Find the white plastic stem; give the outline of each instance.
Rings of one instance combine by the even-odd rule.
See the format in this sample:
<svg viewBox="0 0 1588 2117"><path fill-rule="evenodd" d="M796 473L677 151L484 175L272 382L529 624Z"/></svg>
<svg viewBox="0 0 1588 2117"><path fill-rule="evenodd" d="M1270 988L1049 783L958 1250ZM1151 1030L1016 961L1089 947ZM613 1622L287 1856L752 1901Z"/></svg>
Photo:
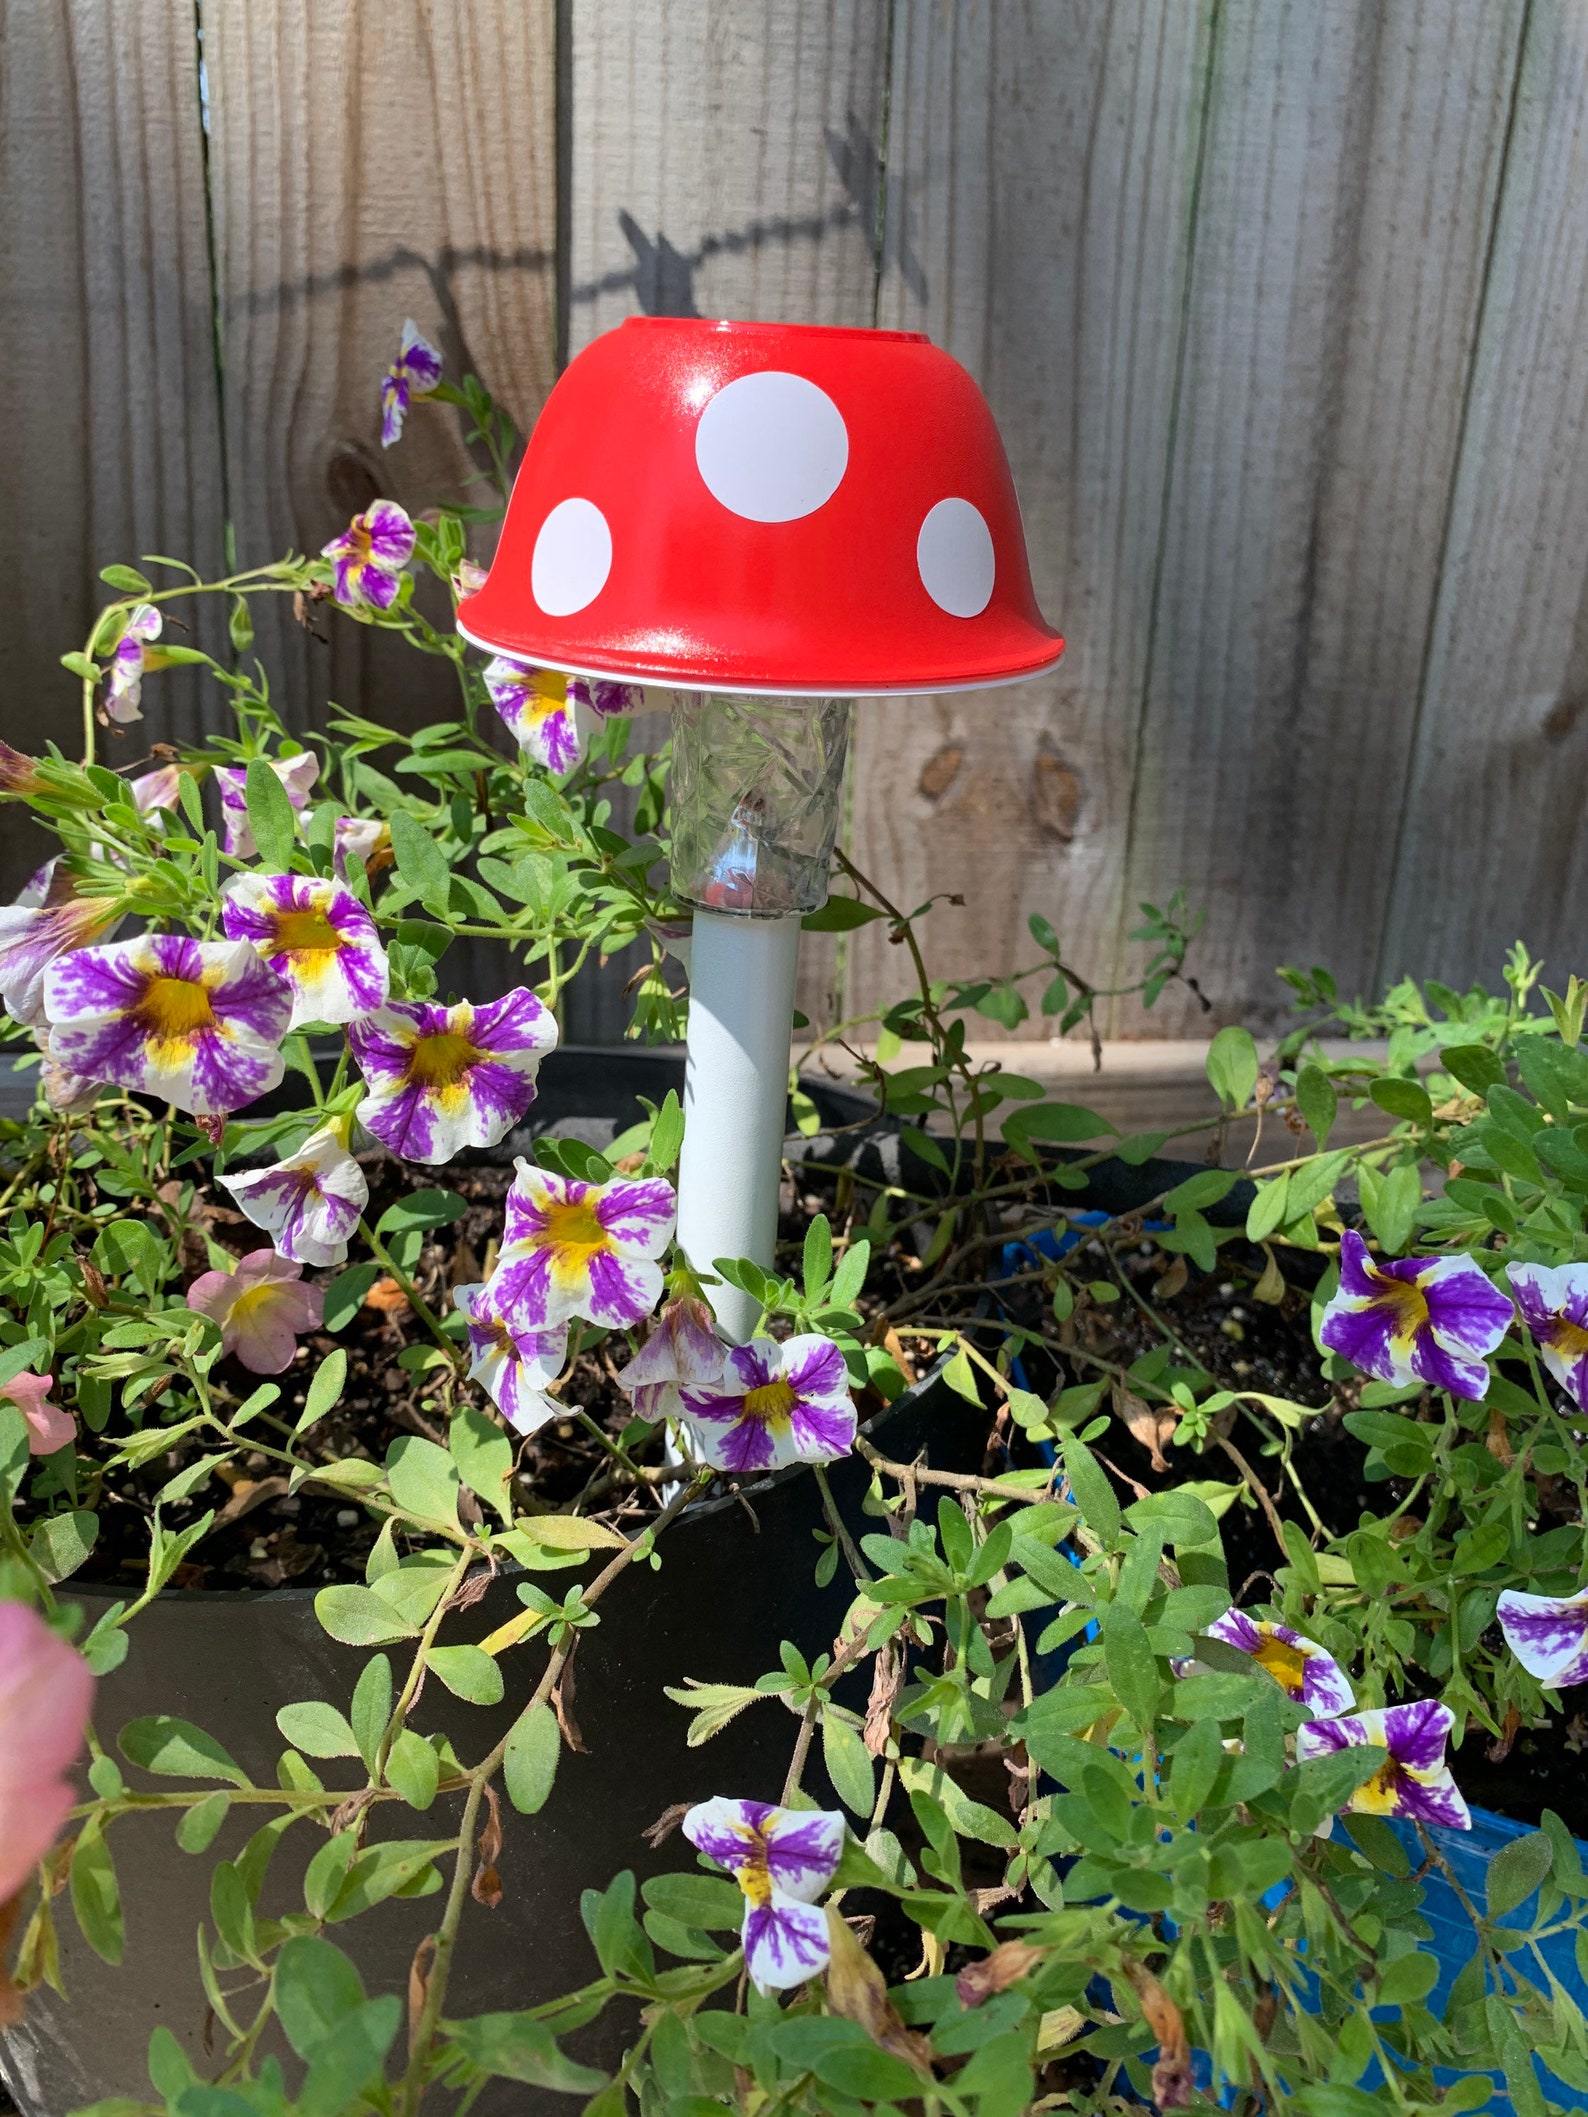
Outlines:
<svg viewBox="0 0 1588 2117"><path fill-rule="evenodd" d="M719 1257L748 1257L770 1271L774 1259L801 916L757 917L696 909L691 944L684 1139L680 1165L678 1235L691 1267L708 1274ZM709 1292L723 1334L736 1344L749 1339L760 1312L754 1299L723 1282Z"/></svg>

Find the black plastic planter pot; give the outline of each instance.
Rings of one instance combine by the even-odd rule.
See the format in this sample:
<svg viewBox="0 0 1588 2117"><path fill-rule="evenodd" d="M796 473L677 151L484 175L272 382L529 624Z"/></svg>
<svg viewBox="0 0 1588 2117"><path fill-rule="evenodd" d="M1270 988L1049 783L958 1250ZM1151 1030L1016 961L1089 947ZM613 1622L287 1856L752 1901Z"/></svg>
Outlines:
<svg viewBox="0 0 1588 2117"><path fill-rule="evenodd" d="M577 1654L576 1715L588 1753L564 1752L550 1804L533 1819L506 1810L500 1906L467 1908L447 2006L456 2015L527 2007L571 1989L596 1972L579 1916L580 1893L628 1866L643 1875L690 1863L676 1841L653 1853L639 1834L670 1804L722 1792L776 1798L796 1730L786 1708L773 1698L746 1711L703 1749L686 1748L687 1714L662 1691L687 1677L747 1683L775 1665L785 1637L810 1655L829 1648L848 1599L845 1583L814 1585L820 1500L810 1474L799 1467L689 1511L662 1541L658 1571L639 1564L613 1587ZM238 1803L209 1853L191 1858L176 1848L171 1812L125 1817L110 1834L128 1924L124 1962L110 1969L85 1947L64 1900L58 1908L65 2001L42 1989L0 2046L0 2075L26 2117L53 2117L106 2096L146 2097L148 2036L164 2023L203 2069L206 2014L195 1950L196 1927L209 1920L210 1875L273 1811ZM94 1720L107 1749L127 1720L160 1712L191 1720L217 1738L260 1786L275 1785L279 1707L322 1697L345 1707L367 1652L336 1645L317 1624L311 1591L164 1594L134 1625L129 1659L100 1685ZM559 1052L546 1067L534 1121L603 1144L640 1114L635 1094L657 1101L683 1074L674 1054ZM962 1470L980 1464L985 1415L930 1375L877 1417L870 1431L894 1457ZM437 1902L391 1900L330 1933L357 1961L368 1990L405 1992L414 1949L437 1921ZM432 1682L414 1719L422 1732L445 1731L465 1759L485 1754L521 1709L540 1657L530 1654L499 1709L470 1708ZM302 1871L323 1838L313 1823L299 1823L279 1843L260 1904L267 1916L302 1906ZM570 2051L592 2063L613 2063L633 2034L632 2010L616 2010L569 2040ZM420 1819L394 1805L376 1810L373 1835L446 1835L456 1826L456 1799ZM479 1639L520 1610L513 1578L498 1578L456 1631ZM496 2082L476 2106L483 2112L570 2107L564 2099ZM831 1472L836 1499L859 1533L865 1467L854 1457ZM329 1785L352 1783L353 1766L319 1765ZM79 1591L91 1621L103 1596ZM807 1782L824 1793L819 1762Z"/></svg>

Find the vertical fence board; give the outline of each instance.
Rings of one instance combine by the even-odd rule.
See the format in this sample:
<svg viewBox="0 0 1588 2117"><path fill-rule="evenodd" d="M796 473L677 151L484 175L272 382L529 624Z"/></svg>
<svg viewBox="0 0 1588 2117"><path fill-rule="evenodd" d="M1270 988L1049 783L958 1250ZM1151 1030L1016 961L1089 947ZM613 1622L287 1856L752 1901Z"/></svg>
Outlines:
<svg viewBox="0 0 1588 2117"><path fill-rule="evenodd" d="M151 0L133 10L102 0L0 0L0 326L11 406L0 552L6 583L4 736L25 749L52 738L72 755L81 751L80 687L58 666L60 653L81 645L100 599L97 568L155 551L214 566L223 547L217 404L205 231L202 143L192 6L185 0ZM140 757L150 739L180 739L196 732L201 703L196 675L169 671L145 685L145 723L100 744L114 762ZM0 891L9 894L36 859L35 833L8 832Z"/></svg>
<svg viewBox="0 0 1588 2117"><path fill-rule="evenodd" d="M573 124L569 325L572 351L635 312L869 325L873 322L889 6L871 0L680 0L573 0L571 66ZM598 981L585 980L570 998L570 1026L602 1041L620 1035L629 1012L620 987L633 962L623 957ZM834 944L808 935L802 950L799 1004L813 1017L831 1014Z"/></svg>
<svg viewBox="0 0 1588 2117"><path fill-rule="evenodd" d="M475 370L522 426L531 424L555 376L556 78L553 6L498 0L394 0L379 9L307 5L309 0L202 0L211 103L211 156L229 482L240 563L261 563L292 547L314 551L378 493L415 507L441 498L487 503L452 409L416 406L400 443L388 452L379 445L378 388L408 314L441 350L450 375ZM366 629L321 614L322 646L278 607L261 625L258 648L297 728L321 723L327 698L401 729L456 708L450 670Z"/></svg>
<svg viewBox="0 0 1588 2117"><path fill-rule="evenodd" d="M906 907L940 891L963 893L965 905L932 913L929 961L946 975L1010 968L1033 959L1027 915L1051 918L1082 974L1108 980L1134 762L1133 706L1143 692L1212 5L1136 0L1114 6L966 0L961 6L901 8L895 34L881 321L924 330L978 375L1001 425L1021 499L1039 602L1071 642L1056 672L1035 682L982 694L860 705L854 834L858 863ZM869 1008L902 991L908 968L875 925L852 938L846 1007Z"/></svg>
<svg viewBox="0 0 1588 2117"><path fill-rule="evenodd" d="M1567 0L1532 9L1422 707L1381 974L1497 979L1505 947L1518 935L1547 960L1551 986L1584 969L1582 905L1588 882L1588 821L1582 794L1588 762L1588 198L1588 5Z"/></svg>
<svg viewBox="0 0 1588 2117"><path fill-rule="evenodd" d="M1370 978L1387 899L1398 806L1410 748L1516 66L1521 6L1472 10L1450 0L1385 11L1375 4L1317 9L1298 0L1225 0L1211 94L1165 546L1137 775L1122 920L1182 880L1209 915L1198 971L1220 1017L1273 1018L1285 1010L1273 966L1296 955L1333 964L1349 992ZM1186 1000L1168 1008L1161 1027L1191 1028Z"/></svg>

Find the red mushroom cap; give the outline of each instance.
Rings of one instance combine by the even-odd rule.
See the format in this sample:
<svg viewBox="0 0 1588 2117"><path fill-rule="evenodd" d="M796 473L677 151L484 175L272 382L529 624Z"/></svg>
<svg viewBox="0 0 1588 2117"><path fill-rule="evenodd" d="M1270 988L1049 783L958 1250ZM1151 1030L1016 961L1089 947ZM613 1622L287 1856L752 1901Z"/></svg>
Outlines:
<svg viewBox="0 0 1588 2117"><path fill-rule="evenodd" d="M482 648L566 671L734 693L848 695L942 691L1016 680L1052 666L1064 648L1034 602L1016 493L994 421L977 385L961 366L918 334L780 324L636 318L598 338L569 365L533 429L486 585L459 606L459 629Z"/></svg>

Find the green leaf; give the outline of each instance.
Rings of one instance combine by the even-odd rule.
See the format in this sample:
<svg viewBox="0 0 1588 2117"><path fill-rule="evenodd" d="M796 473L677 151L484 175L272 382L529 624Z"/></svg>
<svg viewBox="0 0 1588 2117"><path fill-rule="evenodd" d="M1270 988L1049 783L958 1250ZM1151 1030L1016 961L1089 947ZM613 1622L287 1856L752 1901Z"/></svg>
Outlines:
<svg viewBox="0 0 1588 2117"><path fill-rule="evenodd" d="M1369 1092L1371 1100L1381 1109L1400 1120L1409 1121L1425 1128L1431 1123L1432 1106L1427 1093L1418 1082L1394 1076L1388 1076L1373 1080Z"/></svg>
<svg viewBox="0 0 1588 2117"><path fill-rule="evenodd" d="M347 1352L339 1346L323 1359L312 1377L305 1399L305 1403L294 1430L295 1434L302 1434L330 1411L339 1400L345 1384L347 1368Z"/></svg>
<svg viewBox="0 0 1588 2117"><path fill-rule="evenodd" d="M970 1798L941 1767L918 1758L901 1759L898 1768L900 1782L911 1796L921 1796L937 1804L957 1833L1002 1850L1013 1849L1019 1840L1008 1818Z"/></svg>
<svg viewBox="0 0 1588 2117"><path fill-rule="evenodd" d="M1485 1096L1490 1088L1506 1081L1505 1068L1494 1052L1484 1045L1456 1045L1442 1049L1439 1054L1439 1065L1463 1087L1478 1096Z"/></svg>
<svg viewBox="0 0 1588 2117"><path fill-rule="evenodd" d="M325 1329L333 1333L344 1329L357 1313L370 1289L381 1275L382 1267L375 1262L365 1261L352 1266L337 1276L326 1289L323 1319Z"/></svg>
<svg viewBox="0 0 1588 2117"><path fill-rule="evenodd" d="M422 1521L437 1523L457 1531L459 1524L457 1505L460 1482L458 1469L447 1451L423 1437L404 1435L393 1441L387 1452L387 1478L392 1497L400 1510Z"/></svg>
<svg viewBox="0 0 1588 2117"><path fill-rule="evenodd" d="M70 1872L70 1895L77 1922L86 1942L107 1964L118 1965L123 1958L125 1938L123 1915L115 1867L97 1816L87 1822L73 1849Z"/></svg>
<svg viewBox="0 0 1588 2117"><path fill-rule="evenodd" d="M105 583L123 594L145 597L152 593L152 584L142 573L128 565L118 563L108 565L100 570L99 578Z"/></svg>
<svg viewBox="0 0 1588 2117"><path fill-rule="evenodd" d="M702 1873L683 1872L652 1877L641 1886L645 1904L686 1927L703 1931L738 1930L743 1922L746 1898L737 1884Z"/></svg>
<svg viewBox="0 0 1588 2117"><path fill-rule="evenodd" d="M466 2021L443 2021L439 2027L451 2043L481 2074L512 2080L558 2093L588 2095L603 2087L608 2076L570 2060L560 2051L546 2026L526 2013L499 2013L476 2016Z"/></svg>
<svg viewBox="0 0 1588 2117"><path fill-rule="evenodd" d="M536 1814L543 1808L552 1790L560 1754L561 1736L554 1710L545 1702L534 1702L520 1716L509 1733L503 1762L505 1787L514 1808L524 1814Z"/></svg>
<svg viewBox="0 0 1588 2117"><path fill-rule="evenodd" d="M292 1746L307 1755L319 1758L350 1757L360 1755L360 1747L346 1717L329 1702L315 1700L289 1704L277 1711L276 1724L283 1738Z"/></svg>
<svg viewBox="0 0 1588 2117"><path fill-rule="evenodd" d="M850 931L885 916L878 908L844 895L833 895L817 910L804 915L801 924L804 931L840 933Z"/></svg>
<svg viewBox="0 0 1588 2117"><path fill-rule="evenodd" d="M1275 1179L1257 1184L1255 1194L1247 1215L1246 1234L1248 1240L1255 1243L1262 1242L1286 1221L1289 1178L1288 1170Z"/></svg>
<svg viewBox="0 0 1588 2117"><path fill-rule="evenodd" d="M409 1228L426 1229L453 1224L467 1211L468 1201L458 1193L446 1189L432 1188L415 1191L398 1200L382 1214L376 1226L376 1233L381 1236Z"/></svg>
<svg viewBox="0 0 1588 2117"><path fill-rule="evenodd" d="M455 1850L455 1840L419 1841L397 1841L380 1842L357 1854L349 1864L325 1914L332 1923L348 1919L410 1887L439 1855Z"/></svg>
<svg viewBox="0 0 1588 2117"><path fill-rule="evenodd" d="M364 2004L364 1989L358 1972L351 1960L330 1942L316 1936L302 1935L286 1940L278 1955L274 1975L274 1995L277 2014L289 2045L300 2058L309 2059L321 2043Z"/></svg>
<svg viewBox="0 0 1588 2117"><path fill-rule="evenodd" d="M385 2059L402 2021L403 2005L397 1994L386 1994L365 2002L316 2045L296 2103L299 2117L339 2117L351 2108L368 2106L362 2090L372 2088L377 2077L383 2077Z"/></svg>
<svg viewBox="0 0 1588 2117"><path fill-rule="evenodd" d="M263 758L248 761L245 773L245 798L247 815L261 864L269 871L289 872L296 838L296 818L290 799L280 777Z"/></svg>
<svg viewBox="0 0 1588 2117"><path fill-rule="evenodd" d="M358 1646L383 1645L418 1636L422 1626L403 1622L390 1603L369 1588L349 1583L323 1588L315 1597L316 1617L325 1631L340 1643Z"/></svg>
<svg viewBox="0 0 1588 2117"><path fill-rule="evenodd" d="M1222 1730L1217 1720L1209 1719L1194 1723L1174 1750L1170 1781L1170 1795L1177 1813L1184 1822L1195 1818L1211 1793L1225 1762Z"/></svg>
<svg viewBox="0 0 1588 2117"><path fill-rule="evenodd" d="M465 1403L454 1416L449 1433L449 1450L462 1484L500 1515L504 1523L510 1525L513 1517L508 1489L513 1467L513 1446L506 1432L478 1406Z"/></svg>
<svg viewBox="0 0 1588 2117"><path fill-rule="evenodd" d="M1057 1145L1082 1143L1115 1135L1117 1128L1107 1119L1085 1107L1054 1102L1022 1105L1002 1118L1005 1144L1029 1154L1034 1140Z"/></svg>
<svg viewBox="0 0 1588 2117"><path fill-rule="evenodd" d="M830 1290L830 1302L836 1309L853 1309L864 1284L869 1263L871 1246L869 1240L863 1237L850 1243L838 1264Z"/></svg>
<svg viewBox="0 0 1588 2117"><path fill-rule="evenodd" d="M824 1761L830 1781L846 1808L868 1820L876 1797L873 1759L859 1733L830 1709L823 1713L821 1729Z"/></svg>
<svg viewBox="0 0 1588 2117"><path fill-rule="evenodd" d="M194 1855L203 1853L213 1841L230 1809L230 1795L218 1789L206 1795L182 1815L177 1825L176 1842L181 1851Z"/></svg>
<svg viewBox="0 0 1588 2117"><path fill-rule="evenodd" d="M29 1543L30 1555L50 1582L59 1582L68 1578L83 1565L91 1552L98 1534L98 1518L84 1509L46 1516L35 1527Z"/></svg>
<svg viewBox="0 0 1588 2117"><path fill-rule="evenodd" d="M1203 1546L1214 1542L1219 1534L1217 1520L1212 1510L1194 1493L1180 1487L1147 1494L1126 1509L1125 1520L1140 1533L1154 1527L1161 1533L1165 1542L1178 1548Z"/></svg>
<svg viewBox="0 0 1588 2117"><path fill-rule="evenodd" d="M440 1765L436 1749L413 1729L404 1728L399 1733L386 1760L385 1774L387 1782L414 1809L423 1813L433 1803L437 1789Z"/></svg>
<svg viewBox="0 0 1588 2117"><path fill-rule="evenodd" d="M1120 1537L1121 1517L1118 1502L1106 1474L1079 1435L1066 1433L1060 1436L1059 1445L1072 1498L1081 1511L1082 1518L1107 1549L1116 1548Z"/></svg>
<svg viewBox="0 0 1588 2117"><path fill-rule="evenodd" d="M368 1660L357 1681L351 1703L351 1724L359 1752L368 1767L373 1770L379 1744L391 1716L393 1693L392 1669L389 1658L383 1654L375 1654Z"/></svg>
<svg viewBox="0 0 1588 2117"><path fill-rule="evenodd" d="M1228 1109L1237 1111L1243 1108L1252 1095L1258 1076L1259 1062L1256 1044L1249 1031L1240 1025L1228 1025L1217 1032L1210 1046L1206 1062L1208 1080Z"/></svg>
<svg viewBox="0 0 1588 2117"><path fill-rule="evenodd" d="M130 1763L155 1774L188 1778L221 1778L245 1790L252 1786L248 1776L218 1741L196 1726L168 1715L140 1717L125 1724L117 1736L118 1747Z"/></svg>
<svg viewBox="0 0 1588 2117"><path fill-rule="evenodd" d="M831 1273L833 1248L830 1224L825 1214L817 1214L808 1226L803 1247L803 1285L807 1301L817 1301L826 1287Z"/></svg>
<svg viewBox="0 0 1588 2117"><path fill-rule="evenodd" d="M1295 1097L1300 1114L1313 1133L1319 1150L1324 1150L1335 1120L1338 1101L1337 1093L1328 1075L1317 1064L1302 1065L1297 1074Z"/></svg>
<svg viewBox="0 0 1588 2117"><path fill-rule="evenodd" d="M1106 1672L1116 1696L1140 1728L1150 1727L1156 1717L1163 1686L1155 1656L1140 1618L1124 1603L1116 1600L1105 1607L1101 1627Z"/></svg>
<svg viewBox="0 0 1588 2117"><path fill-rule="evenodd" d="M426 1657L428 1666L444 1685L457 1696L475 1704L496 1705L506 1693L503 1672L497 1660L474 1644L430 1648Z"/></svg>
<svg viewBox="0 0 1588 2117"><path fill-rule="evenodd" d="M430 833L411 815L400 809L391 813L390 824L394 856L400 878L438 917L446 915L450 894L451 866L446 856Z"/></svg>
<svg viewBox="0 0 1588 2117"><path fill-rule="evenodd" d="M1487 1872L1487 1909L1490 1920L1502 1920L1521 1906L1534 1892L1549 1873L1554 1859L1554 1850L1548 1835L1542 1831L1535 1831L1502 1846L1490 1862Z"/></svg>

